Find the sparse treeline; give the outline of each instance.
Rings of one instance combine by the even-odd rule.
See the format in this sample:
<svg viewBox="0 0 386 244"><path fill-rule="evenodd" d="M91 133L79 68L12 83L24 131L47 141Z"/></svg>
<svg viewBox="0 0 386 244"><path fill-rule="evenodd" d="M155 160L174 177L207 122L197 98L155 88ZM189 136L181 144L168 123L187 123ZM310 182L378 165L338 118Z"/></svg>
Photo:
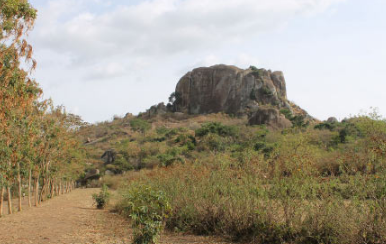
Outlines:
<svg viewBox="0 0 386 244"><path fill-rule="evenodd" d="M29 206L32 206L32 192L34 192L36 206L47 198L71 191L75 186L74 181L83 171L79 163L83 156L79 143L75 136L74 132L81 124L79 117L66 113L62 106L55 108L50 100L41 100L42 91L34 80L29 77L29 72L36 68L36 61L32 59L33 49L24 38L26 34L33 26L37 11L25 0L0 0L0 41L0 146L0 217L3 213L3 205L5 196L8 202L8 210L10 214L14 211L12 205L12 195L16 194L18 198L18 210L22 211L22 199L24 195L28 197Z"/></svg>

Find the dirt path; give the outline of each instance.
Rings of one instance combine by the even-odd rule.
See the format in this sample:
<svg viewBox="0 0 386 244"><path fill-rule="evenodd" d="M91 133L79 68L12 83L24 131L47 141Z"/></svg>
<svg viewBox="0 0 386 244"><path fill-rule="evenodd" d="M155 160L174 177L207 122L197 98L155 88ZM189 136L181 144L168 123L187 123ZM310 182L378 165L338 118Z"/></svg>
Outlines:
<svg viewBox="0 0 386 244"><path fill-rule="evenodd" d="M99 190L95 189L78 189L69 194L60 196L44 203L38 208L33 207L12 215L7 215L0 219L0 243L3 244L64 244L127 244L131 243L131 232L129 223L124 219L107 211L96 210L92 205L92 200L91 195ZM191 236L180 236L164 235L161 239L161 243L219 243L208 238Z"/></svg>

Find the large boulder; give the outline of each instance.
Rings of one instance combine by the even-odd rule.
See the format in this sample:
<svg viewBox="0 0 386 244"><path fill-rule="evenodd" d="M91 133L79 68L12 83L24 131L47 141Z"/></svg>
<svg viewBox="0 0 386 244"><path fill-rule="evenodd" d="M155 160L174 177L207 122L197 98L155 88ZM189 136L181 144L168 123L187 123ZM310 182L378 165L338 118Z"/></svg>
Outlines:
<svg viewBox="0 0 386 244"><path fill-rule="evenodd" d="M112 164L115 162L116 154L117 153L113 150L108 150L104 152L104 153L101 157L102 160L104 161L105 165Z"/></svg>
<svg viewBox="0 0 386 244"><path fill-rule="evenodd" d="M290 120L289 120L275 108L271 107L260 107L257 111L253 113L249 119L249 124L252 125L267 125L268 128L273 129L284 129L292 127L292 124Z"/></svg>
<svg viewBox="0 0 386 244"><path fill-rule="evenodd" d="M99 169L89 169L88 171L87 169L84 180L92 180L99 179L100 177L100 173Z"/></svg>
<svg viewBox="0 0 386 244"><path fill-rule="evenodd" d="M254 67L244 70L234 66L220 65L209 67L197 68L183 76L177 84L175 92L176 96L175 107L177 111L192 114L203 114L223 112L236 115L252 113L258 109L259 105L273 105L279 108L284 107L290 107L287 100L286 87L284 76L282 72L273 72L262 69L257 69Z"/></svg>

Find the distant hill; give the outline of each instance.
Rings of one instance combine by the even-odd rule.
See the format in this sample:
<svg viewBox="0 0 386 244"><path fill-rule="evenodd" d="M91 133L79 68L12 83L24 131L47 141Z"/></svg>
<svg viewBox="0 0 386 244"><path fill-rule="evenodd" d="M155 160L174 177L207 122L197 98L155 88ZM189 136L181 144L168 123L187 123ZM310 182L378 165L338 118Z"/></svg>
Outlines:
<svg viewBox="0 0 386 244"><path fill-rule="evenodd" d="M169 151L175 149L175 141L184 141L189 144L189 140L196 145L195 132L210 121L217 128L243 128L242 131L257 131L249 126L259 125L272 130L281 130L295 126L302 126L316 121L308 113L287 99L286 85L283 73L256 68L252 66L245 70L233 66L217 65L211 67L194 69L181 78L169 99L169 104L165 105L161 103L136 116L129 114L122 118L115 117L113 120L83 127L80 131L89 155L89 168L97 168L115 173L121 173L125 171L155 165L166 159L161 157L172 157Z"/></svg>
<svg viewBox="0 0 386 244"><path fill-rule="evenodd" d="M168 112L178 112L186 114L199 114L224 113L236 116L241 116L248 115L250 125L266 125L271 128L278 129L282 129L291 127L293 122L292 119L297 116L309 120L314 120L308 113L287 99L287 90L284 75L281 71L277 71L273 72L269 70L259 69L253 66L245 70L234 66L224 65L216 65L209 67L203 67L195 69L189 72L179 80L175 90L169 98L170 103L166 106L162 103L152 107L143 115L150 117Z"/></svg>

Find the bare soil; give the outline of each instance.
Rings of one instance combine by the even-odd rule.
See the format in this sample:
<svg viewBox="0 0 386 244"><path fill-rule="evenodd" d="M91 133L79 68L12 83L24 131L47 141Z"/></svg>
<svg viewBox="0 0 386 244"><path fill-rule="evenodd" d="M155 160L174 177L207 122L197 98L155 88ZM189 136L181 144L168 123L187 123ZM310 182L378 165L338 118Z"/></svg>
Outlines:
<svg viewBox="0 0 386 244"><path fill-rule="evenodd" d="M78 189L68 194L60 196L45 202L39 207L35 207L29 208L25 206L23 212L18 212L12 215L6 215L0 219L0 243L3 244L101 244L127 244L131 243L131 232L130 223L125 219L113 213L103 210L97 210L93 205L92 194L98 192L98 189ZM161 236L161 243L220 243L208 237L186 236L166 234ZM25 198L24 204L27 203Z"/></svg>

